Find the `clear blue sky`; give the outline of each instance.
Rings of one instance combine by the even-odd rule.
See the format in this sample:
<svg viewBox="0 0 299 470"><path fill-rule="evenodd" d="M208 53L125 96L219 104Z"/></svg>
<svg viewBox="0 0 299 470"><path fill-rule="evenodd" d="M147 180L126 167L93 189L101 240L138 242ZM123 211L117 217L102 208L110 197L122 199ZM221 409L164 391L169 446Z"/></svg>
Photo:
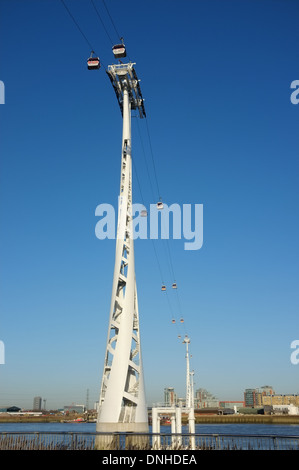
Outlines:
<svg viewBox="0 0 299 470"><path fill-rule="evenodd" d="M117 30L124 37L130 59L135 62L144 98L153 153L161 196L169 204L204 204L204 244L199 251L184 251L184 240L170 240L169 244L187 332L191 337L192 367L195 372L195 388L203 387L223 400L242 400L244 389L271 384L278 393L299 393L299 367L290 363L290 343L299 337L299 151L299 107L290 102L291 82L299 78L298 54L299 34L298 23L299 3L291 0L186 0L128 0L105 0ZM105 350L114 263L115 240L98 240L95 235L95 208L102 203L117 204L120 176L121 114L104 67L114 62L110 41L89 0L65 0L84 34L102 60L102 69L90 73L85 65L91 49L59 0L0 0L0 78L5 84L5 105L0 106L1 192L1 290L0 339L5 343L6 363L0 366L0 406L13 404L30 408L36 395L46 398L48 408L61 407L72 402L85 403L88 388L90 403L98 399ZM142 346L148 404L162 400L164 387L173 386L180 397L185 395L185 350L170 319L170 310L161 290L161 278L150 240L137 240L135 245ZM133 118L134 202L141 202L138 180L146 203L154 203L147 168L154 184L154 172L145 121ZM162 240L158 240L156 246L167 285L172 283ZM101 0L94 0L113 42L119 41ZM169 292L172 309L177 309L174 293Z"/></svg>

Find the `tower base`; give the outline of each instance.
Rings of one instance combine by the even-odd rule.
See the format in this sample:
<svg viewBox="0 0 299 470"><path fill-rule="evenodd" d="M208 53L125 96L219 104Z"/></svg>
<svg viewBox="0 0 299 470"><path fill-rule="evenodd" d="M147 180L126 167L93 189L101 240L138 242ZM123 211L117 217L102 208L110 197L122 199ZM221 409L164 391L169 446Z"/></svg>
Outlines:
<svg viewBox="0 0 299 470"><path fill-rule="evenodd" d="M96 428L96 432L101 434L96 435L95 446L97 450L125 450L131 449L140 450L149 448L149 435L148 437L149 430L148 423L105 423L97 422Z"/></svg>

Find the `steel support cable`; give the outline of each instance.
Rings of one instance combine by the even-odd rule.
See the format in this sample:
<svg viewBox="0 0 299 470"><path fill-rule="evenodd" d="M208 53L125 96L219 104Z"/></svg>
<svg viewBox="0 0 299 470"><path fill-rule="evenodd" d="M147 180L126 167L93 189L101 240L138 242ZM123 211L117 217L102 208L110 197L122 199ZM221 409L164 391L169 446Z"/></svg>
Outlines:
<svg viewBox="0 0 299 470"><path fill-rule="evenodd" d="M134 160L132 157L133 166L136 176L137 182L139 189L143 206L146 207L144 201L142 192L140 182L138 175L137 169L134 162ZM164 283L164 279L161 267L154 243L152 239L151 239L158 267L158 271L159 270L162 283L162 284Z"/></svg>
<svg viewBox="0 0 299 470"><path fill-rule="evenodd" d="M121 37L118 32L113 20L108 9L104 0L102 0L103 4L110 19L112 24L117 36L118 36L119 39L121 39Z"/></svg>
<svg viewBox="0 0 299 470"><path fill-rule="evenodd" d="M140 194L143 206L146 207L143 196L141 188L140 180L139 179L137 169L133 158L132 157L133 167L134 171L135 171L137 182L139 189ZM164 282L163 277L162 271L157 254L153 241L154 240L151 240L153 245L154 250L156 259L157 261L158 267L161 277L162 283Z"/></svg>
<svg viewBox="0 0 299 470"><path fill-rule="evenodd" d="M170 299L169 298L167 290L166 293L165 291L166 296L170 311L171 315L171 319L173 323L174 320L178 333L179 333L178 325L177 320L173 314L172 312L173 312L171 305Z"/></svg>
<svg viewBox="0 0 299 470"><path fill-rule="evenodd" d="M137 118L137 126L140 142L141 142L142 150L143 155L147 172L149 181L152 194L153 198L153 200L155 200L153 187L150 175L149 168L147 162L146 156L141 134L139 124Z"/></svg>
<svg viewBox="0 0 299 470"><path fill-rule="evenodd" d="M166 245L168 254L170 269L171 274L173 281L174 282L176 278L175 273L174 275L174 271L172 259L169 245L169 240L166 240Z"/></svg>
<svg viewBox="0 0 299 470"><path fill-rule="evenodd" d="M155 245L153 240L151 239L152 244L155 255L155 256L160 274L162 283L162 286L164 283L164 278L158 256ZM139 189L143 206L146 207L144 203L144 200L141 188L140 180L139 179L137 169L133 158L132 157L133 166L136 176L137 182ZM169 297L167 292L166 290L166 294L168 306L170 311L171 319L172 321L175 320ZM141 135L140 138L141 140ZM142 144L142 139L141 142ZM143 148L143 143L142 146Z"/></svg>
<svg viewBox="0 0 299 470"><path fill-rule="evenodd" d="M160 201L161 199L161 195L158 182L157 173L154 158L152 146L150 134L148 124L148 120L146 117L145 122L146 120L146 125L148 137L150 148L152 159L153 166L155 178L157 188L159 199Z"/></svg>
<svg viewBox="0 0 299 470"><path fill-rule="evenodd" d="M137 119L137 126L140 140L143 152L143 154L147 171L148 176L152 193L153 199L154 197L154 192L150 175L149 168L147 164L147 160L146 159L144 147L143 143L139 126L138 121ZM173 272L172 265L172 263L170 263L170 271ZM157 177L156 180L157 182Z"/></svg>
<svg viewBox="0 0 299 470"><path fill-rule="evenodd" d="M90 0L92 4L98 18L100 20L101 24L103 27L108 38L112 45L114 44L108 32L108 31L105 26L104 21L103 21L101 16L94 2L94 0Z"/></svg>
<svg viewBox="0 0 299 470"><path fill-rule="evenodd" d="M169 269L170 274L170 278L172 278L174 283L176 279L172 260L171 253L169 245L169 241L165 239L164 242L165 240L164 248L166 244L166 249L165 251ZM145 153L144 147L140 130L139 125L137 119L137 127L140 140L147 171L150 184L152 192L153 197L154 193L151 180L146 158ZM179 313L182 319L182 316L181 305L179 299L178 292L176 292ZM158 264L160 265L157 254L155 248L153 240L152 240L154 251L155 249L155 254ZM161 267L160 270L162 281L162 286L164 283L164 276L163 278ZM178 320L176 316L172 315L172 316L177 324ZM171 312L172 310L169 299L168 297L168 301L170 308ZM148 131L149 140L150 142L149 129ZM152 153L152 149L151 147L151 151ZM153 159L153 163L154 165L154 161ZM153 152L152 155L153 157ZM140 188L140 183L139 186ZM143 204L144 206L144 201Z"/></svg>
<svg viewBox="0 0 299 470"><path fill-rule="evenodd" d="M66 4L64 0L60 0L62 4L68 13L70 17L78 29L84 39L89 46L90 50L95 53L95 49L79 25L75 18ZM103 64L105 68L106 68L105 64Z"/></svg>
<svg viewBox="0 0 299 470"><path fill-rule="evenodd" d="M158 192L159 199L161 200L161 195L158 180L155 162L154 157L151 140L148 123L146 118L146 125L149 143L151 154L154 172L156 184ZM170 266L170 270L172 274L173 278L173 282L176 280L174 272L172 259L170 249L168 243L166 243L167 247L169 262Z"/></svg>
<svg viewBox="0 0 299 470"><path fill-rule="evenodd" d="M170 279L172 279L172 283L174 282L174 278L172 270L172 265L171 260L169 256L168 245L168 240L164 239L163 240L164 242L163 247L164 245L165 256L167 261L169 272ZM161 224L162 222L162 213L161 215Z"/></svg>
<svg viewBox="0 0 299 470"><path fill-rule="evenodd" d="M117 36L119 39L119 40L123 42L123 37L121 36L120 35L116 27L112 17L104 0L102 0L104 6L109 17L115 31ZM128 55L127 53L128 58L129 58L130 63L131 61L131 60L129 56Z"/></svg>
<svg viewBox="0 0 299 470"><path fill-rule="evenodd" d="M168 239L164 239L166 246L166 248L167 252L166 257L168 253L168 262L170 274L173 280L173 283L176 283L176 279L177 279L175 275L171 252ZM176 291L176 297L178 308L178 312L180 316L180 318L179 322L181 323L181 320L183 320L183 327L185 335L186 336L188 336L186 330L185 315L183 315L181 307L181 303L179 294L178 289L178 287L172 289ZM162 217L161 224L163 219Z"/></svg>
<svg viewBox="0 0 299 470"><path fill-rule="evenodd" d="M152 244L155 255L156 260L162 283L163 285L164 283L164 279L161 267L157 253L154 243L155 242L151 239ZM166 293L167 301L170 312L171 320L175 319L174 318L170 301L168 295L167 291ZM139 188L141 194L142 202L143 200L143 199L140 185L139 180L136 169L136 168L133 162L133 164L134 170L136 175Z"/></svg>
<svg viewBox="0 0 299 470"><path fill-rule="evenodd" d="M64 0L61 0L61 2L65 8L71 18L76 26L87 43L91 49L91 50L95 51L92 45L80 27L78 23L69 9L66 4Z"/></svg>
<svg viewBox="0 0 299 470"><path fill-rule="evenodd" d="M154 171L157 188L159 197L159 199L161 199L161 195L159 187L156 169L153 152L149 130L148 124L146 118L146 123L147 131L149 142L151 152L152 160ZM172 259L170 250L168 240L166 240L166 245L168 257L167 257L169 264L170 272L172 276L173 280L174 283L176 278L175 276ZM181 310L180 305L179 306L179 310Z"/></svg>
<svg viewBox="0 0 299 470"><path fill-rule="evenodd" d="M173 280L173 283L176 283L176 278L174 270L173 264L170 247L169 244L169 240L165 238L165 242L168 256L168 261L170 273ZM182 319L183 316L182 313L181 304L177 288L173 289L176 290L176 295L178 306L179 313Z"/></svg>
<svg viewBox="0 0 299 470"><path fill-rule="evenodd" d="M137 120L137 126L140 142L141 142L142 150L143 155L147 171L148 177L150 184L151 189L153 197L154 197L154 193L152 183L150 176L149 168L147 164L146 156L145 155L145 151L144 147L140 130L138 122L138 118ZM162 275L162 284L164 284L164 279ZM152 239L153 247L154 245L153 241ZM156 254L157 260L158 258ZM170 268L171 270L171 265Z"/></svg>

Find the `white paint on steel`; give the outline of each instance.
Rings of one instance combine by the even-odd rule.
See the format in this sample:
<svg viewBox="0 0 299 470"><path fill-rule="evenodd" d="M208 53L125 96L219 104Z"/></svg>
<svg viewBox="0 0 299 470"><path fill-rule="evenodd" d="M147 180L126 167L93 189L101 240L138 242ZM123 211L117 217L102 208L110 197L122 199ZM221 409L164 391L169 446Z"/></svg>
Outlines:
<svg viewBox="0 0 299 470"><path fill-rule="evenodd" d="M145 115L140 90L137 86L133 63L110 66L108 74L116 92L123 116L123 126L120 188L117 235L115 255L115 264L111 300L107 342L100 396L99 410L97 422L97 431L103 431L108 430L121 431L125 430L146 432L148 428L148 420L145 396L143 371L140 338L138 302L135 274L132 209L132 169L131 146L131 109L140 108L141 117Z"/></svg>

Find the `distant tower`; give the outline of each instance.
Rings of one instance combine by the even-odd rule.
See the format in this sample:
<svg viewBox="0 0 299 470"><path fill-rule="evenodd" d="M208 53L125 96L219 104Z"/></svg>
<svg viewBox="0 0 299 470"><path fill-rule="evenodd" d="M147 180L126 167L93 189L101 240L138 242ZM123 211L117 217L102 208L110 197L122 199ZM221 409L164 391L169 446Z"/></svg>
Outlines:
<svg viewBox="0 0 299 470"><path fill-rule="evenodd" d="M194 450L195 448L195 438L193 435L195 432L195 426L194 403L194 383L193 381L194 371L190 371L189 354L189 350L190 338L186 335L183 342L186 344L186 409L188 413L188 423L189 433L191 434L190 439L190 448Z"/></svg>
<svg viewBox="0 0 299 470"><path fill-rule="evenodd" d="M177 398L173 387L169 387L164 389L164 404L167 406L175 405L177 400Z"/></svg>
<svg viewBox="0 0 299 470"><path fill-rule="evenodd" d="M41 411L42 398L40 397L34 397L33 404L33 410L36 411Z"/></svg>
<svg viewBox="0 0 299 470"><path fill-rule="evenodd" d="M191 408L192 406L192 389L190 377L190 373L189 354L189 349L188 347L190 343L190 340L188 336L185 336L185 337L183 341L186 345L186 394L186 408Z"/></svg>
<svg viewBox="0 0 299 470"><path fill-rule="evenodd" d="M133 63L110 65L107 72L116 94L123 118L120 192L119 201L116 249L107 343L99 404L99 410L96 428L98 432L148 432L148 420L144 386L143 370L141 354L138 305L135 274L132 209L132 171L131 148L131 110L135 109L139 111L140 118L145 117L145 112L139 83Z"/></svg>
<svg viewBox="0 0 299 470"><path fill-rule="evenodd" d="M87 389L86 398L86 411L90 410L89 409L89 389Z"/></svg>

